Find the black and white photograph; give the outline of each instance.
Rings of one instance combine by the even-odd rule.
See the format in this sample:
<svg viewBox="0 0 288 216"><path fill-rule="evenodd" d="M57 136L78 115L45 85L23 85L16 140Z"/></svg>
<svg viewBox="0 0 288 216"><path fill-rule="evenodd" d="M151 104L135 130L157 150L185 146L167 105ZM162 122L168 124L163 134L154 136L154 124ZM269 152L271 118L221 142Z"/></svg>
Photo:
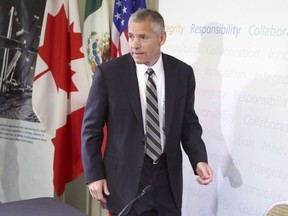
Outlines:
<svg viewBox="0 0 288 216"><path fill-rule="evenodd" d="M33 81L37 54L46 0L0 0L0 82L0 118L15 119L33 122L39 122L32 109L32 97Z"/></svg>

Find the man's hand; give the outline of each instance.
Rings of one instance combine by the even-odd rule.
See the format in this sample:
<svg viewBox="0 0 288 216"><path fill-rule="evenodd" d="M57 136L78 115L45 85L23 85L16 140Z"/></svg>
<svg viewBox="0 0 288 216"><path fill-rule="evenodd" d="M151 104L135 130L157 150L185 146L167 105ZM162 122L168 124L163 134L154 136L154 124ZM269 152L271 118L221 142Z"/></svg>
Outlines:
<svg viewBox="0 0 288 216"><path fill-rule="evenodd" d="M110 195L110 192L109 192L106 179L102 179L102 180L95 181L90 183L87 185L90 193L93 198L102 202L105 203L107 202L106 198L104 196L105 193L106 196ZM104 194L102 193L104 192Z"/></svg>
<svg viewBox="0 0 288 216"><path fill-rule="evenodd" d="M199 184L206 185L210 183L213 179L213 171L208 164L203 162L199 162L197 165L196 172L198 175L197 181Z"/></svg>

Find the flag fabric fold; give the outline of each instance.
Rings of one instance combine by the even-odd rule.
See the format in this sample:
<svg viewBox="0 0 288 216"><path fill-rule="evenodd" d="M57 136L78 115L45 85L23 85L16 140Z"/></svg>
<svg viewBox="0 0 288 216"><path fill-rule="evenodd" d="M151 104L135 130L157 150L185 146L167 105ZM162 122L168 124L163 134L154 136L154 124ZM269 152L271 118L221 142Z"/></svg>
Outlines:
<svg viewBox="0 0 288 216"><path fill-rule="evenodd" d="M139 9L146 8L146 4L145 0L115 0L113 17L112 30L111 56L112 59L123 55L129 52L128 39L128 21L131 15L132 14Z"/></svg>
<svg viewBox="0 0 288 216"><path fill-rule="evenodd" d="M32 103L34 111L45 129L54 146L54 163L53 167L54 173L53 181L56 195L62 195L65 189L65 184L73 180L83 173L81 157L81 128L85 105L90 86L89 81L89 77L85 69L85 64L84 55L82 51L82 39L79 18L77 0L47 0L45 10L41 35L37 59L33 88Z"/></svg>
<svg viewBox="0 0 288 216"><path fill-rule="evenodd" d="M111 60L111 53L110 55L111 50L110 43L111 45L110 34L109 15L108 0L86 0L84 20L83 31L83 44L85 57L86 69L90 76L92 77L96 67L102 63ZM102 154L104 155L106 144L107 134L107 130L106 125L103 129L104 134L104 138L102 148Z"/></svg>
<svg viewBox="0 0 288 216"><path fill-rule="evenodd" d="M110 32L109 17L108 0L86 0L84 21L83 30L83 45L84 49L86 66L88 71L90 71L92 75L97 65L110 60Z"/></svg>

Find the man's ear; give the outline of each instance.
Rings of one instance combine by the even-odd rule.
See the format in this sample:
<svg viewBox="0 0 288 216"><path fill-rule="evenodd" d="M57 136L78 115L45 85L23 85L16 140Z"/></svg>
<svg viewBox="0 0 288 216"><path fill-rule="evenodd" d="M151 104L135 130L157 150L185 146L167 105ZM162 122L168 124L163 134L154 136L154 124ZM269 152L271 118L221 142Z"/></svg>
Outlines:
<svg viewBox="0 0 288 216"><path fill-rule="evenodd" d="M164 45L164 44L166 41L166 36L167 36L165 31L163 31L160 36L160 45L159 43L160 46Z"/></svg>

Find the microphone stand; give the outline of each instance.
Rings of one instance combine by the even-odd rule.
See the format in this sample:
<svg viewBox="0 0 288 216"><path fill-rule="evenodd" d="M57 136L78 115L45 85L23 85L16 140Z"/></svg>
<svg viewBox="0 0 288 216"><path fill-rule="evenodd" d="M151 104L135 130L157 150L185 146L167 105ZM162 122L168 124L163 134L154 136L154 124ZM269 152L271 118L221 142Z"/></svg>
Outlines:
<svg viewBox="0 0 288 216"><path fill-rule="evenodd" d="M153 190L153 187L151 185L147 185L149 186L146 186L138 196L132 200L121 210L119 214L117 214L117 216L121 216L128 207L129 207L136 201L141 197L147 193Z"/></svg>

